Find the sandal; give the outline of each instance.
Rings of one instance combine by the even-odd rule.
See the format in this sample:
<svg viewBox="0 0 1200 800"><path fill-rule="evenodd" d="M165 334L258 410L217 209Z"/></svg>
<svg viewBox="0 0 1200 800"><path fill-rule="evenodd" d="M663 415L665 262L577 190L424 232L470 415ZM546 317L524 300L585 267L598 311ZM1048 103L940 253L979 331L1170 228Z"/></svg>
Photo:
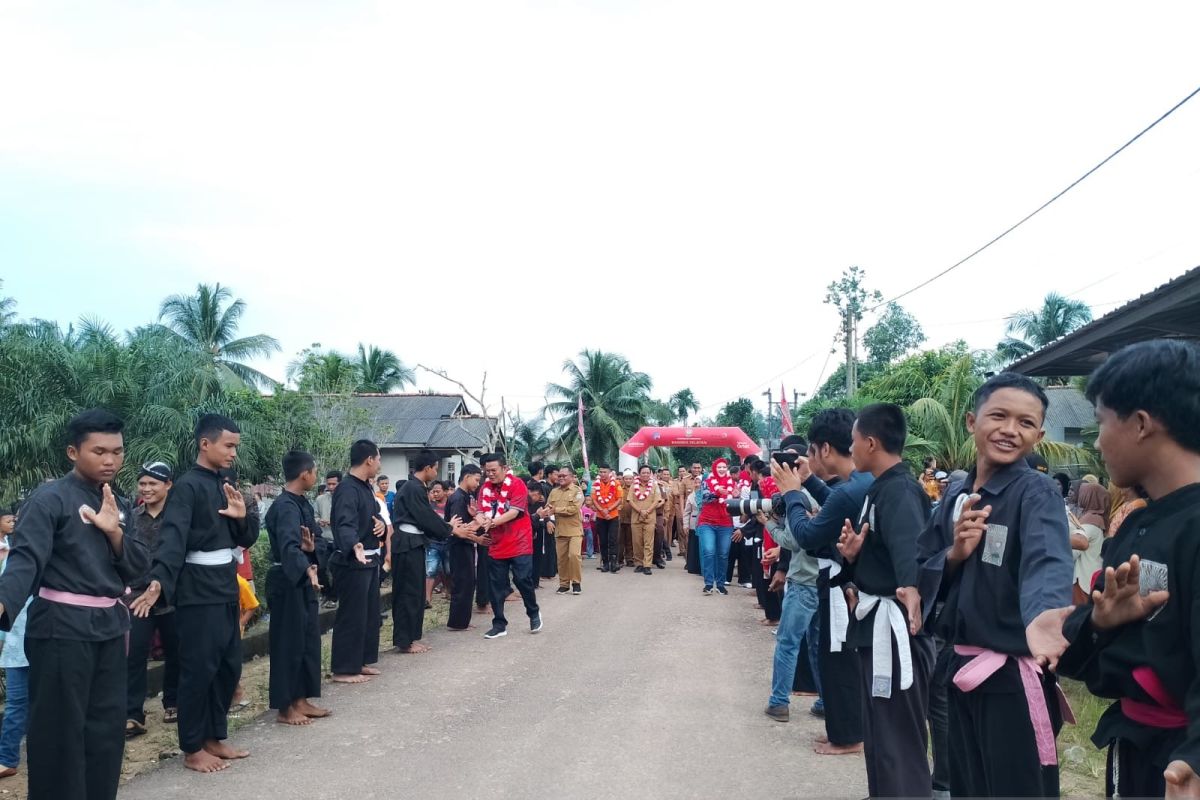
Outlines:
<svg viewBox="0 0 1200 800"><path fill-rule="evenodd" d="M133 738L147 733L147 730L144 724L130 718L126 723L125 728L125 738Z"/></svg>
<svg viewBox="0 0 1200 800"><path fill-rule="evenodd" d="M164 724L173 724L177 723L178 717L178 712L177 708L165 708L163 715L163 720Z"/></svg>

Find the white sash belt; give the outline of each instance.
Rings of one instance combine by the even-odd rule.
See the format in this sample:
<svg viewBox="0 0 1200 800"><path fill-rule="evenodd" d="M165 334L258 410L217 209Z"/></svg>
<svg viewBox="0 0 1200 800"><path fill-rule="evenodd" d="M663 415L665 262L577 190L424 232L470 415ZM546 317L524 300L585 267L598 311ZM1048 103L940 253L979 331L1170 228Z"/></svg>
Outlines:
<svg viewBox="0 0 1200 800"><path fill-rule="evenodd" d="M849 623L849 610L845 597L844 591L841 586L831 585L829 589L830 617L829 623L830 629L830 646L831 652L841 652L847 636ZM830 581L842 572L841 565L830 559L818 559L819 568L823 570L828 568Z"/></svg>
<svg viewBox="0 0 1200 800"><path fill-rule="evenodd" d="M890 698L892 694L892 641L896 642L901 673L899 686L902 691L911 688L914 679L908 625L905 613L893 598L884 598L860 592L858 603L855 610L855 616L860 621L866 618L872 610L878 608L873 625L872 650L872 697Z"/></svg>
<svg viewBox="0 0 1200 800"><path fill-rule="evenodd" d="M381 548L377 548L372 550L364 550L363 555L367 557L377 555L381 552Z"/></svg>
<svg viewBox="0 0 1200 800"><path fill-rule="evenodd" d="M395 529L411 534L420 535L423 533L420 529L413 525L408 523L402 523Z"/></svg>
<svg viewBox="0 0 1200 800"><path fill-rule="evenodd" d="M235 557L233 548L226 548L222 549L209 551L190 551L185 554L185 563L190 564L204 566L216 566L231 563Z"/></svg>

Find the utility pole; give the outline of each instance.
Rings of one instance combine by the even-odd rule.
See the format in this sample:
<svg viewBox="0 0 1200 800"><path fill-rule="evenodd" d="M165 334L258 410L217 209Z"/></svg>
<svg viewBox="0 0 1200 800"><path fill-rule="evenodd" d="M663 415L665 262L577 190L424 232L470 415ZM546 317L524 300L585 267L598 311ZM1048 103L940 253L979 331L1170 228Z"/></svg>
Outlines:
<svg viewBox="0 0 1200 800"><path fill-rule="evenodd" d="M856 324L855 315L852 311L844 316L844 335L846 350L846 394L848 399L853 397L857 388L856 347Z"/></svg>
<svg viewBox="0 0 1200 800"><path fill-rule="evenodd" d="M772 391L769 387L763 394L767 397L767 409L765 438L769 450L774 440L774 435L772 423L773 419L773 410Z"/></svg>

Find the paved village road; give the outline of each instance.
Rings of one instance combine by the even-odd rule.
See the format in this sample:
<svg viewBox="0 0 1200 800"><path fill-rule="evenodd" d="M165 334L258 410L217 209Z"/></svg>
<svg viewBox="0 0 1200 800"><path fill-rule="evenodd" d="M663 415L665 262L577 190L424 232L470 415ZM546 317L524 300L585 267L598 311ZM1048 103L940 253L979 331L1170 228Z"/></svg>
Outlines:
<svg viewBox="0 0 1200 800"><path fill-rule="evenodd" d="M810 744L823 727L807 713L809 698L795 698L791 723L777 723L764 716L774 639L769 628L759 625L752 592L734 587L728 597L702 595L700 582L677 559L648 577L626 569L614 576L595 571L596 561L586 561L582 596L555 596L556 581L542 582L552 590L538 592L546 628L531 636L521 603L509 603L509 636L491 642L481 638L488 622L476 614L472 632L431 631L424 639L434 650L419 656L384 654L379 665L385 674L362 686L325 685L323 701L336 715L303 729L274 724L272 712L236 733L232 743L252 750L252 757L214 776L191 773L177 758L121 787L121 800L276 798L525 798L864 797L866 785L861 756L824 757L813 754Z"/></svg>

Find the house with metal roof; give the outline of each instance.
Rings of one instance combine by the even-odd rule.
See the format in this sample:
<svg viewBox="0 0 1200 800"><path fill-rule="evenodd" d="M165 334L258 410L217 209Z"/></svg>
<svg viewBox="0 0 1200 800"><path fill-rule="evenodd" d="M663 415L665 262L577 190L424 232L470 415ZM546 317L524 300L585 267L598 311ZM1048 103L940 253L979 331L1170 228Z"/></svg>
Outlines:
<svg viewBox="0 0 1200 800"><path fill-rule="evenodd" d="M471 414L462 395L450 394L357 394L351 399L363 422L355 437L373 440L380 447L382 458L382 473L391 479L393 486L409 476L409 458L425 448L441 456L440 477L455 483L464 463L477 463L479 455L490 450L495 441L497 419Z"/></svg>
<svg viewBox="0 0 1200 800"><path fill-rule="evenodd" d="M1044 423L1045 437L1048 441L1060 442L1075 446L1083 445L1087 438L1084 431L1095 426L1094 407L1080 390L1072 386L1045 386L1045 390L1049 401Z"/></svg>

